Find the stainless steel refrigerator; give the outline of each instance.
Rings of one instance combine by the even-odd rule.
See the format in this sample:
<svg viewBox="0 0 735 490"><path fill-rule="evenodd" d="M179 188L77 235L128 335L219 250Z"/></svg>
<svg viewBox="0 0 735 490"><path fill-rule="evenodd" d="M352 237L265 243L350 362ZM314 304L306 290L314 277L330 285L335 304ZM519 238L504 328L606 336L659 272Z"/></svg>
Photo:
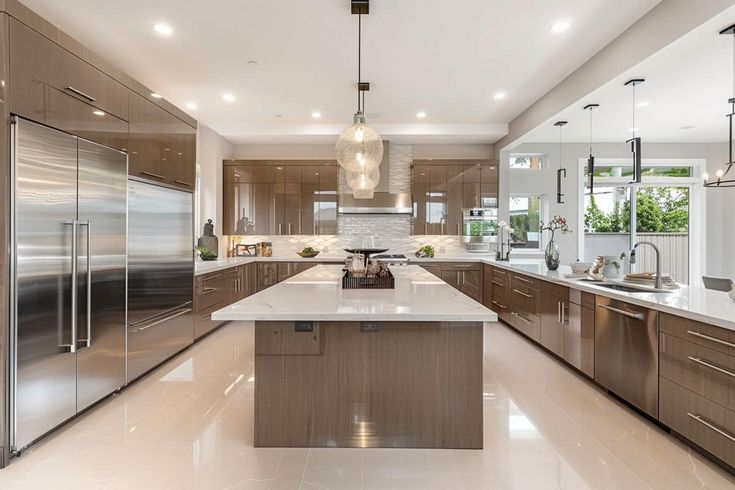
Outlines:
<svg viewBox="0 0 735 490"><path fill-rule="evenodd" d="M192 343L194 339L193 297L194 254L193 209L193 195L189 193L130 179L128 189L129 202L128 257L128 313L127 342L128 382L133 380Z"/></svg>
<svg viewBox="0 0 735 490"><path fill-rule="evenodd" d="M13 118L12 171L13 198L11 204L12 249L11 254L11 389L12 445L17 451L125 384L126 223L127 161L126 154L20 118Z"/></svg>

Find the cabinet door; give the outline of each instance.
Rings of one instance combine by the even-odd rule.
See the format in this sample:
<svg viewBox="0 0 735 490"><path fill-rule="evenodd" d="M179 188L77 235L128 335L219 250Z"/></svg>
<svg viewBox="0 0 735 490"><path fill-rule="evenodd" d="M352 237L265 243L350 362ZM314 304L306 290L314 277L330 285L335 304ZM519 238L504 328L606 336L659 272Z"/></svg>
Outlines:
<svg viewBox="0 0 735 490"><path fill-rule="evenodd" d="M171 158L173 161L172 170L170 176L173 184L185 190L194 190L196 177L196 130L185 123L176 119L173 123L176 131L172 138L172 145Z"/></svg>
<svg viewBox="0 0 735 490"><path fill-rule="evenodd" d="M568 308L568 304L560 299L549 294L542 294L538 304L540 319L540 343L547 348L559 356L563 356L564 332L564 325L562 322L562 307Z"/></svg>
<svg viewBox="0 0 735 490"><path fill-rule="evenodd" d="M249 185L252 191L252 198L253 230L256 235L264 235L275 234L271 228L270 221L271 214L270 210L271 206L270 195L270 184L266 183L254 183Z"/></svg>
<svg viewBox="0 0 735 490"><path fill-rule="evenodd" d="M263 263L257 263L257 291L261 291L278 283L278 262L265 262Z"/></svg>
<svg viewBox="0 0 735 490"><path fill-rule="evenodd" d="M271 183L269 186L270 218L269 219L271 234L278 235L283 235L287 234L287 229L285 221L285 183Z"/></svg>
<svg viewBox="0 0 735 490"><path fill-rule="evenodd" d="M473 208L480 207L481 181L481 169L479 165L465 165L463 171L462 200L462 208Z"/></svg>
<svg viewBox="0 0 735 490"><path fill-rule="evenodd" d="M7 87L9 94L9 108L11 112L39 122L44 122L45 114L45 88L44 83L49 80L50 61L52 56L52 43L40 34L14 19L9 17L9 59L10 79Z"/></svg>
<svg viewBox="0 0 735 490"><path fill-rule="evenodd" d="M304 166L302 169L302 179L300 196L301 200L300 206L301 216L300 233L305 234L317 234L317 204L318 202L320 166Z"/></svg>
<svg viewBox="0 0 735 490"><path fill-rule="evenodd" d="M337 205L338 183L338 170L337 166L325 166L320 167L319 176L318 224L317 231L319 235L332 235L337 234Z"/></svg>
<svg viewBox="0 0 735 490"><path fill-rule="evenodd" d="M430 211L429 188L430 190L430 167L423 165L414 165L412 168L412 196L414 212L412 234L417 235L425 235L429 233L428 226Z"/></svg>
<svg viewBox="0 0 735 490"><path fill-rule="evenodd" d="M476 301L481 302L482 300L482 280L483 276L481 271L477 270L467 270L461 272L460 278L461 282L461 291Z"/></svg>
<svg viewBox="0 0 735 490"><path fill-rule="evenodd" d="M128 150L128 123L110 114L105 113L73 97L67 95L51 87L46 87L46 115L45 120L48 125L100 144L124 151Z"/></svg>
<svg viewBox="0 0 735 490"><path fill-rule="evenodd" d="M594 342L595 314L594 309L581 306L574 303L569 303L568 317L568 322L565 326L564 333L563 357L570 364L585 374L590 377L594 377Z"/></svg>
<svg viewBox="0 0 735 490"><path fill-rule="evenodd" d="M442 277L442 273L441 264L428 264L420 263L419 265L426 270L432 274L440 278Z"/></svg>
<svg viewBox="0 0 735 490"><path fill-rule="evenodd" d="M446 208L447 179L446 166L430 166L429 205L429 211L427 216L428 234L437 235L441 235L445 234L447 209Z"/></svg>
<svg viewBox="0 0 735 490"><path fill-rule="evenodd" d="M481 166L481 187L480 206L484 208L496 208L498 204L499 183L498 176L498 166L489 164Z"/></svg>
<svg viewBox="0 0 735 490"><path fill-rule="evenodd" d="M444 230L444 234L449 235L461 235L462 213L462 174L463 168L459 165L448 165L446 168L447 181L446 188L446 225Z"/></svg>
<svg viewBox="0 0 735 490"><path fill-rule="evenodd" d="M461 291L462 287L461 277L462 271L456 270L442 270L441 275L441 279L448 284Z"/></svg>
<svg viewBox="0 0 735 490"><path fill-rule="evenodd" d="M284 234L293 235L298 235L302 234L302 227L301 220L302 212L301 207L302 203L301 194L301 183L285 182L284 205Z"/></svg>

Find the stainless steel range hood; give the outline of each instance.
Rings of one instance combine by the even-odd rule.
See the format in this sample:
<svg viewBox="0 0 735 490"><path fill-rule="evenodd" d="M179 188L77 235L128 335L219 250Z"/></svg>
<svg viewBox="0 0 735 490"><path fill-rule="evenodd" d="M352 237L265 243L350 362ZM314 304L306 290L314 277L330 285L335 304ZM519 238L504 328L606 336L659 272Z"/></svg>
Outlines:
<svg viewBox="0 0 735 490"><path fill-rule="evenodd" d="M390 178L390 147L389 142L385 141L383 157L380 168L381 177L378 185L375 190L373 199L355 199L351 193L341 193L339 196L338 209L338 214L412 214L413 210L412 201L410 193L391 193L389 184ZM349 187L345 190L349 191Z"/></svg>

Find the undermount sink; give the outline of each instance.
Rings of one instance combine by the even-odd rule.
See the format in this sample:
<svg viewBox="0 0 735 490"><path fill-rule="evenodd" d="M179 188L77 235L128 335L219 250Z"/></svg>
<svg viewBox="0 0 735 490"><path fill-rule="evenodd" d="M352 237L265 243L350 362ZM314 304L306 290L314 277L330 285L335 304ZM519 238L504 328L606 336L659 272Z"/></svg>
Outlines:
<svg viewBox="0 0 735 490"><path fill-rule="evenodd" d="M596 286L618 291L633 293L670 293L670 290L658 289L651 287L641 287L628 284L624 284L617 282L614 283L610 282L600 282L590 279L585 278L580 281L584 282L588 282Z"/></svg>

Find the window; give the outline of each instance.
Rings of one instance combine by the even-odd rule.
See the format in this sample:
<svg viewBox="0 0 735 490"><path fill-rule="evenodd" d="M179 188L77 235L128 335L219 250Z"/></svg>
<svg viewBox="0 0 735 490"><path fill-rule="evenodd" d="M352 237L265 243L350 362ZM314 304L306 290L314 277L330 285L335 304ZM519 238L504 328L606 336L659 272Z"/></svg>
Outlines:
<svg viewBox="0 0 735 490"><path fill-rule="evenodd" d="M541 198L538 196L517 196L511 195L509 208L510 214L510 226L514 230L511 236L511 246L515 249L540 249L540 237L539 228L540 220Z"/></svg>
<svg viewBox="0 0 735 490"><path fill-rule="evenodd" d="M534 154L530 153L526 154L510 154L510 169L532 169L537 170L545 167L546 159L546 155L542 154Z"/></svg>

